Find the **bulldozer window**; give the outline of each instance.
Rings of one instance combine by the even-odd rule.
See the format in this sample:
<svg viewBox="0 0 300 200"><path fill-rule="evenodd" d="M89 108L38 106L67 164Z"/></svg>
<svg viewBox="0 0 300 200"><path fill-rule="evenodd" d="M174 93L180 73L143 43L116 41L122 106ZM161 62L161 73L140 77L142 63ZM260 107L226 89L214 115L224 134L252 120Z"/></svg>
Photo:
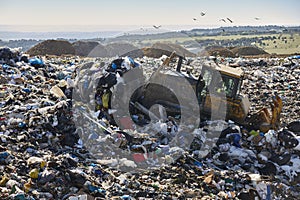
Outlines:
<svg viewBox="0 0 300 200"><path fill-rule="evenodd" d="M205 73L201 74L203 78L203 80L205 84L205 86L209 86L212 80L212 72L208 70L204 70L204 72Z"/></svg>
<svg viewBox="0 0 300 200"><path fill-rule="evenodd" d="M222 76L223 81L222 88L222 89L225 93L227 97L234 98L237 91L238 83L238 81L234 78L227 76Z"/></svg>
<svg viewBox="0 0 300 200"><path fill-rule="evenodd" d="M211 84L212 80L212 73L211 71L207 69L203 69L200 76L199 77L196 88L196 92L197 96L199 102L202 102L205 98L206 94L208 91L208 86Z"/></svg>

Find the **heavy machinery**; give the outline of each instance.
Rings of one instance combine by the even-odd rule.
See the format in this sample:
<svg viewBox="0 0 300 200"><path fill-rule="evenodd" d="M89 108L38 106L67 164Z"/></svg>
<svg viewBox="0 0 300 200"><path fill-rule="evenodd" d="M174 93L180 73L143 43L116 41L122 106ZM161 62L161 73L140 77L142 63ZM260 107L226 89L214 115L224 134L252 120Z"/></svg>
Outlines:
<svg viewBox="0 0 300 200"><path fill-rule="evenodd" d="M174 52L168 57L160 68L154 73L150 79L171 80L173 88L180 88L184 94L185 90L182 81L176 81L180 77L184 77L191 85L197 98L201 115L200 114L201 119L210 119L212 113L220 113L220 116L225 116L225 120L231 120L246 127L257 130L266 131L278 128L282 106L282 102L278 95L276 98L270 112L266 107L250 116L249 115L250 102L246 95L241 93L241 87L243 82L244 74L243 70L239 68L235 68L219 64L215 62L204 63L201 72L197 80L189 71L183 72L181 70L182 63L184 58L179 56L176 70L164 70L176 55ZM176 96L170 88L163 87L159 84L152 83L148 83L136 91L131 100L132 105L138 105L150 110L152 105L157 104L164 106L168 115L179 116L184 106L180 105ZM130 108L132 113L139 111L141 110L134 109L138 106L134 106ZM184 97L189 99L189 94Z"/></svg>

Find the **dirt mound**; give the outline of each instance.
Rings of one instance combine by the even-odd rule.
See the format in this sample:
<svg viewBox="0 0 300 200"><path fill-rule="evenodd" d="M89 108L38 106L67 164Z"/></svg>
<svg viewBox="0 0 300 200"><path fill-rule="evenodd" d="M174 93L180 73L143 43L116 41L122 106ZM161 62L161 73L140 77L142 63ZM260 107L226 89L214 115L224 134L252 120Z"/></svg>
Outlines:
<svg viewBox="0 0 300 200"><path fill-rule="evenodd" d="M67 41L59 40L46 40L36 45L29 49L26 53L30 54L31 56L40 55L54 55L58 56L70 54L74 55L75 54L75 50L71 43Z"/></svg>
<svg viewBox="0 0 300 200"><path fill-rule="evenodd" d="M219 46L210 46L208 47L207 47L198 54L201 56L216 56L229 57L233 57L235 56L232 51L225 47Z"/></svg>
<svg viewBox="0 0 300 200"><path fill-rule="evenodd" d="M107 49L104 45L100 44L96 44L98 45L94 47L86 56L91 57L109 57Z"/></svg>
<svg viewBox="0 0 300 200"><path fill-rule="evenodd" d="M135 49L135 50L128 52L120 56L123 56L121 57L128 56L129 56L133 58L142 58L144 55L144 53L142 49Z"/></svg>
<svg viewBox="0 0 300 200"><path fill-rule="evenodd" d="M196 56L195 54L189 51L183 47L179 45L170 43L162 43L158 42L158 43L153 44L151 48L146 48L148 54L149 53L152 55L160 55L159 57L164 54L166 55L170 54L169 52L173 53L171 52L175 51L177 53L175 54L185 57L192 57ZM150 56L146 55L149 57L158 57L156 56ZM144 52L146 56L145 49L144 51ZM166 54L167 51L168 53Z"/></svg>
<svg viewBox="0 0 300 200"><path fill-rule="evenodd" d="M84 41L77 41L72 44L75 50L75 55L84 56L88 56L93 49L99 44L98 42Z"/></svg>
<svg viewBox="0 0 300 200"><path fill-rule="evenodd" d="M269 54L262 49L257 47L251 46L246 46L244 47L236 47L231 50L232 51L234 55L239 56L243 56L260 55L265 55Z"/></svg>
<svg viewBox="0 0 300 200"><path fill-rule="evenodd" d="M109 57L112 57L117 55L119 56L123 56L129 54L131 52L137 51L138 49L138 48L131 44L125 43L113 43L106 45L106 48L108 52Z"/></svg>
<svg viewBox="0 0 300 200"><path fill-rule="evenodd" d="M130 56L134 58L143 56L143 52L133 45L126 43L112 43L105 46L100 44L99 44L95 47L90 52L87 56L92 57L105 57L124 56Z"/></svg>
<svg viewBox="0 0 300 200"><path fill-rule="evenodd" d="M150 47L146 47L142 49L145 56L155 58L159 58L163 55L165 55L170 56L172 52L170 51L159 49L154 48Z"/></svg>

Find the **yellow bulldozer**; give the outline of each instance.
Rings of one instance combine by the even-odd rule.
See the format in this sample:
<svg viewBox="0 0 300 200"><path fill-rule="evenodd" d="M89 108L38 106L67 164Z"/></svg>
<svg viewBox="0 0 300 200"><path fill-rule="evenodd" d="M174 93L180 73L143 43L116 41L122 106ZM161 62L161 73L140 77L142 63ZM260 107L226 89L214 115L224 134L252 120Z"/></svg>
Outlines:
<svg viewBox="0 0 300 200"><path fill-rule="evenodd" d="M158 79L162 80L167 79L173 79L172 84L179 89L183 81L175 81L180 77L184 77L191 85L197 98L202 120L210 119L212 113L223 112L226 120L231 120L239 124L254 130L259 130L265 132L271 129L278 129L280 122L280 116L283 105L281 99L277 94L274 98L270 109L265 107L253 114L249 115L250 103L247 95L241 93L241 89L244 77L243 69L226 66L215 62L210 62L202 65L201 73L197 79L189 73L189 71L182 72L181 68L184 58L173 52L164 62L162 66L152 75L151 79ZM150 83L138 89L131 100L132 104L136 104L137 103L147 109L150 109L152 105L157 104L164 106L168 115L179 116L181 107L176 97L169 89L157 84ZM178 59L176 70L169 69L165 70L172 61ZM130 112L138 112L133 107ZM224 105L227 109L221 109Z"/></svg>

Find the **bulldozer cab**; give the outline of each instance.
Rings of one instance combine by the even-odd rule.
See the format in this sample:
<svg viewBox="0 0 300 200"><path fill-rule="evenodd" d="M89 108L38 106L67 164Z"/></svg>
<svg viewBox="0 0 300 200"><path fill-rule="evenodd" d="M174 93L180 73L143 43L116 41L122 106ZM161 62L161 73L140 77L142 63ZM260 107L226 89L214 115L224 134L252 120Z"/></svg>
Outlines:
<svg viewBox="0 0 300 200"><path fill-rule="evenodd" d="M211 63L202 65L202 70L197 83L196 89L196 93L200 106L201 111L203 116L210 117L212 112L223 112L227 119L230 119L238 122L242 122L244 120L248 113L250 105L248 98L240 93L241 88L243 79L243 72L241 69L228 67L224 65L218 65L214 63Z"/></svg>
<svg viewBox="0 0 300 200"><path fill-rule="evenodd" d="M223 66L216 66L212 67L211 65L209 66L205 65L202 67L202 71L197 83L197 94L200 98L206 96L207 93L210 87L212 90L208 93L217 94L223 92L227 98L232 98L234 99L238 97L242 83L242 74L243 72L238 69L230 69L229 67Z"/></svg>
<svg viewBox="0 0 300 200"><path fill-rule="evenodd" d="M241 94L240 92L243 79L243 72L241 69L228 67L224 65L218 65L214 62L204 63L202 66L201 73L198 79L190 74L191 73L182 72L181 68L182 58L179 57L179 63L177 66L176 71L172 70L163 70L163 66L168 66L174 55L172 54L164 63L160 69L158 69L150 79L154 80L158 80L163 82L167 80L172 82L172 87L182 91L182 95L187 99L191 96L184 94L185 90L178 78L179 77L183 77L190 83L194 90L194 94L189 95L196 95L200 110L200 116L203 120L210 119L213 113L220 113L220 117L232 120L236 122L243 122L249 112L250 104L247 96ZM130 100L133 102L138 102L148 110L153 104L159 104L165 106L168 115L180 115L182 105L180 105L176 97L169 89L158 84L152 84L147 84L135 92L134 97Z"/></svg>

